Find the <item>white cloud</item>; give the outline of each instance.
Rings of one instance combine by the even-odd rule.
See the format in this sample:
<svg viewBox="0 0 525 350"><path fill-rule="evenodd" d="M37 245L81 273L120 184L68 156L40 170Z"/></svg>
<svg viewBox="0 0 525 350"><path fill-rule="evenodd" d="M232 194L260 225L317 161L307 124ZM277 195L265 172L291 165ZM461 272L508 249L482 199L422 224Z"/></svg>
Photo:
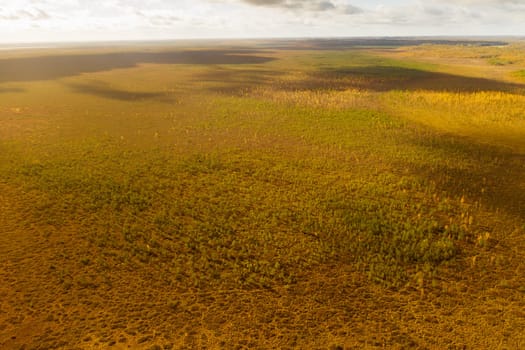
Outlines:
<svg viewBox="0 0 525 350"><path fill-rule="evenodd" d="M525 4L525 0L445 0L445 2L457 4L476 5L489 5L498 6L511 4L512 5L521 5Z"/></svg>
<svg viewBox="0 0 525 350"><path fill-rule="evenodd" d="M39 8L32 8L28 9L19 9L11 11L7 10L0 10L0 20L11 21L38 21L50 19L50 15L46 12Z"/></svg>
<svg viewBox="0 0 525 350"><path fill-rule="evenodd" d="M236 37L345 36L368 35L388 36L403 35L471 35L506 34L525 35L525 0L363 0L15 0L0 0L0 41L99 40L130 39L160 39L194 37Z"/></svg>

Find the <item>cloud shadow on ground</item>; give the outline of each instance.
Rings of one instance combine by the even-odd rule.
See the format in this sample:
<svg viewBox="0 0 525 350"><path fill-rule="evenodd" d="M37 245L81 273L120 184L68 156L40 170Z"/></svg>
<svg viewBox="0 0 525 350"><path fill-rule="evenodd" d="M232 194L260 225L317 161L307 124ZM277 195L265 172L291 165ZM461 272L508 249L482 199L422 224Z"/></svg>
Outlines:
<svg viewBox="0 0 525 350"><path fill-rule="evenodd" d="M14 82L50 80L87 73L134 67L140 64L188 64L203 65L226 64L237 65L266 63L274 58L257 55L263 51L251 50L181 50L179 51L151 52L125 52L92 54L62 55L10 58L0 60L0 82Z"/></svg>
<svg viewBox="0 0 525 350"><path fill-rule="evenodd" d="M502 91L522 94L525 93L525 84L509 83L491 79L472 77L400 67L388 66L365 66L339 69L323 69L310 73L307 79L299 81L292 81L283 89L288 90L334 90L357 89L381 92L396 90L403 90L414 91L421 90L441 92L469 92L492 91Z"/></svg>
<svg viewBox="0 0 525 350"><path fill-rule="evenodd" d="M433 167L423 166L415 164L403 164L415 174L432 181L438 189L452 197L465 195L469 200L481 203L489 208L501 210L525 222L525 183L522 178L525 173L525 155L516 153L504 148L477 143L468 138L449 135L437 135L423 138L407 139L406 141L423 148L429 148L434 152L438 151L465 160L458 163L471 165L462 167L441 163Z"/></svg>
<svg viewBox="0 0 525 350"><path fill-rule="evenodd" d="M107 84L102 82L95 82L88 84L82 84L78 83L72 84L66 84L73 92L111 99L122 101L133 101L151 99L156 99L165 102L167 101L165 94L160 92L144 92L128 91L114 88Z"/></svg>
<svg viewBox="0 0 525 350"><path fill-rule="evenodd" d="M214 84L208 90L230 94L255 88L265 86L284 91L321 91L354 89L378 92L385 92L394 90L407 91L424 91L470 93L485 91L493 91L525 94L525 84L512 83L485 78L471 77L402 67L373 65L347 68L325 68L312 71L298 79L280 79L286 76L287 72L265 69L215 67L205 72L196 73L194 80Z"/></svg>

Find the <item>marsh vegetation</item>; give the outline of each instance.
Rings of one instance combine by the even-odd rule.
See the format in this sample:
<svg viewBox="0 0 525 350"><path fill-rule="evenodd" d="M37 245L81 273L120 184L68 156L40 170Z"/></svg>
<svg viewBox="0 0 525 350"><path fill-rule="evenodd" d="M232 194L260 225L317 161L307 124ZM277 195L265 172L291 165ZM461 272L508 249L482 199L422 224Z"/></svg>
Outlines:
<svg viewBox="0 0 525 350"><path fill-rule="evenodd" d="M524 261L525 207L525 56L520 42L495 47L484 44L407 42L360 46L318 42L307 48L303 42L261 43L255 46L170 48L88 49L58 54L52 50L7 55L0 59L0 270L0 346L7 349L98 348L363 348L519 348L525 344L525 286Z"/></svg>

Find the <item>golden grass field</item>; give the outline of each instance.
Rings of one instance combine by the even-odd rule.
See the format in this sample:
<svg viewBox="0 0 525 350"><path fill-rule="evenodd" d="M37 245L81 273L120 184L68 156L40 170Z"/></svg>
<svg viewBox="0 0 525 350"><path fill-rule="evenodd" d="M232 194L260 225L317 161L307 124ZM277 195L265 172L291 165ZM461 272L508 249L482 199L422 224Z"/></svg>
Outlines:
<svg viewBox="0 0 525 350"><path fill-rule="evenodd" d="M491 45L445 42L384 45L322 41L236 41L228 42L136 45L132 46L1 51L0 56L0 331L0 349L516 349L525 349L525 44Z"/></svg>

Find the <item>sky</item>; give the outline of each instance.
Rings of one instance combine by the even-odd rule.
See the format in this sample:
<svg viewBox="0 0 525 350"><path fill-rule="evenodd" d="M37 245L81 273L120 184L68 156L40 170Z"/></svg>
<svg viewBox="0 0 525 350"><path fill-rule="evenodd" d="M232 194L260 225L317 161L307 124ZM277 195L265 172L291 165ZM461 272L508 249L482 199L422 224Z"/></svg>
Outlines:
<svg viewBox="0 0 525 350"><path fill-rule="evenodd" d="M525 0L382 0L151 0L0 0L0 44L11 43L134 40L157 40L215 38L335 37L376 36L480 36L504 35L525 36Z"/></svg>

